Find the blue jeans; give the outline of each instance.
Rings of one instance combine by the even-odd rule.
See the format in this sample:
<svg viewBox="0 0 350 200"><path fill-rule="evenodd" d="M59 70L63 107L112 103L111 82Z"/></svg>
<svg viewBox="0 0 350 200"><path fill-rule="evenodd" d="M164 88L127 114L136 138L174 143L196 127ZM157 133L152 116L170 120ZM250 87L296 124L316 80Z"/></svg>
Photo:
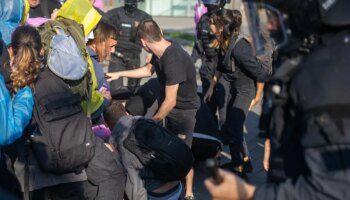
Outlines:
<svg viewBox="0 0 350 200"><path fill-rule="evenodd" d="M180 181L179 184L173 189L164 194L162 194L148 193L148 200L176 200L180 199L180 197L182 193L183 187Z"/></svg>

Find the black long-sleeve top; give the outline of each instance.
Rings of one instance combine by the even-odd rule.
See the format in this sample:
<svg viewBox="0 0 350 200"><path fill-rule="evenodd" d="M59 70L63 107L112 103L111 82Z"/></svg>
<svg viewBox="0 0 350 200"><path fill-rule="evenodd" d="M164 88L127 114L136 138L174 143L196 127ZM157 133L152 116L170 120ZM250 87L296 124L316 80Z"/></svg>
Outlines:
<svg viewBox="0 0 350 200"><path fill-rule="evenodd" d="M219 62L217 70L223 73L224 78L229 81L234 81L236 86L240 86L246 84L251 84L255 82L255 81L259 81L263 82L265 81L266 73L261 63L256 57L253 51L251 44L245 39L241 39L234 48L231 53L231 59L234 63L235 67L235 71L228 70L223 64L224 56L225 56L222 52L219 57Z"/></svg>

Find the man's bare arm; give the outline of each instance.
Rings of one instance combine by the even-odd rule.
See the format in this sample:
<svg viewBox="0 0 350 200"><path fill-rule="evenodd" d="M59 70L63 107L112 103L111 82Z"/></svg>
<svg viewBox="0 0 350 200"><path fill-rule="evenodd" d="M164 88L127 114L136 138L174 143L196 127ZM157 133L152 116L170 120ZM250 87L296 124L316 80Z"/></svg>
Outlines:
<svg viewBox="0 0 350 200"><path fill-rule="evenodd" d="M251 110L261 101L263 94L264 86L264 82L257 82L256 87L257 89L255 98L253 99L249 108L249 110Z"/></svg>
<svg viewBox="0 0 350 200"><path fill-rule="evenodd" d="M166 86L165 91L165 99L161 105L160 108L156 114L153 118L155 121L159 121L165 118L175 106L176 105L176 101L177 93L179 86L179 84L175 84L177 85Z"/></svg>
<svg viewBox="0 0 350 200"><path fill-rule="evenodd" d="M108 81L116 80L120 78L120 77L137 78L142 78L149 77L153 74L154 70L153 69L153 65L149 63L143 67L138 68L136 69L123 71L117 72L107 73L108 79Z"/></svg>

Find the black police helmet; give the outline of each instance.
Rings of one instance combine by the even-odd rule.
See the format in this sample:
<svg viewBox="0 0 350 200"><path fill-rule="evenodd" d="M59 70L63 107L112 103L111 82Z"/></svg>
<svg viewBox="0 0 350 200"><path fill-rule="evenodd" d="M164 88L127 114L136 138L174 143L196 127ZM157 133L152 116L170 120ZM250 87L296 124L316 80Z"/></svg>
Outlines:
<svg viewBox="0 0 350 200"><path fill-rule="evenodd" d="M217 11L217 10L222 9L225 5L225 4L230 2L230 0L202 0L203 4L207 7L209 15L210 14L211 14Z"/></svg>
<svg viewBox="0 0 350 200"><path fill-rule="evenodd" d="M132 16L134 15L134 13L137 9L137 3L141 1L142 0L125 0L124 3L124 7L127 15Z"/></svg>
<svg viewBox="0 0 350 200"><path fill-rule="evenodd" d="M318 32L323 24L336 27L350 25L350 0L295 0L291 1L281 0L271 0L266 2L288 14L288 19L290 27L295 35L302 35L306 36Z"/></svg>
<svg viewBox="0 0 350 200"><path fill-rule="evenodd" d="M128 4L137 4L138 2L138 0L125 0L125 2L123 3Z"/></svg>

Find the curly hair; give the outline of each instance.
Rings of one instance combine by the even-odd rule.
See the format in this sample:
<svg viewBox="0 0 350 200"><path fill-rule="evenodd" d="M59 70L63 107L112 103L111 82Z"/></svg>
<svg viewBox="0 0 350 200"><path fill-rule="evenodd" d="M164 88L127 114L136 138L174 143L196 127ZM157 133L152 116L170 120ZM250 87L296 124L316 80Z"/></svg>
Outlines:
<svg viewBox="0 0 350 200"><path fill-rule="evenodd" d="M11 40L11 45L13 52L13 58L11 62L12 70L10 78L13 82L13 90L16 92L25 87L29 87L34 90L34 84L39 72L42 61L40 54L42 47L41 38L39 32L34 28L30 26L20 26L13 32Z"/></svg>
<svg viewBox="0 0 350 200"><path fill-rule="evenodd" d="M227 50L230 43L230 41L233 35L238 35L239 33L240 28L242 24L242 16L241 11L237 10L222 9L211 15L210 19L210 23L214 25L218 29L222 29L222 32L220 38L218 38L212 42L212 46L216 48L220 46L225 50Z"/></svg>

